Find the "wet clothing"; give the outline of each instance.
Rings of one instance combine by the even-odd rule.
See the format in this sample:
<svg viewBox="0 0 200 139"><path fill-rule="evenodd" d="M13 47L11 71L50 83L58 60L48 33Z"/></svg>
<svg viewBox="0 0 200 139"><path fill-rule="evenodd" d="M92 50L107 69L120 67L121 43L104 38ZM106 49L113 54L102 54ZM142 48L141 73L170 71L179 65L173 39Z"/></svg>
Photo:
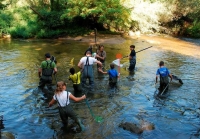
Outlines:
<svg viewBox="0 0 200 139"><path fill-rule="evenodd" d="M69 117L75 121L78 125L80 124L78 120L77 114L75 113L70 105L69 97L71 94L70 92L64 91L59 94L55 94L53 97L53 99L57 101L59 105L59 111L60 117L65 127L66 126L68 125L68 117Z"/></svg>
<svg viewBox="0 0 200 139"><path fill-rule="evenodd" d="M99 58L96 59L99 60L103 65L104 68L105 66L105 62L106 56L106 52L104 51L97 50L97 53L99 56L104 58L104 60L103 60ZM98 67L98 64L97 65Z"/></svg>
<svg viewBox="0 0 200 139"><path fill-rule="evenodd" d="M130 64L129 67L129 71L132 72L135 70L136 60L136 54L135 50L132 50L129 56L133 57L130 59L129 60Z"/></svg>
<svg viewBox="0 0 200 139"><path fill-rule="evenodd" d="M77 73L69 76L69 80L71 80L73 82L74 94L77 98L78 97L82 95L81 92L82 94L82 90L80 82L81 82L81 72L80 71Z"/></svg>
<svg viewBox="0 0 200 139"><path fill-rule="evenodd" d="M113 69L108 70L107 72L109 75L109 86L112 87L110 88L117 87L118 74L117 70Z"/></svg>
<svg viewBox="0 0 200 139"><path fill-rule="evenodd" d="M157 76L160 76L160 85L159 89L160 93L159 91L160 94L165 88L168 84L169 82L169 78L168 77L170 73L170 71L165 67L163 66L159 68L156 73ZM166 89L167 92L168 88L168 86Z"/></svg>
<svg viewBox="0 0 200 139"><path fill-rule="evenodd" d="M94 86L94 77L93 68L93 64L98 60L92 57L89 57L85 56L87 57L82 57L80 61L83 65L84 66L83 69L81 76L81 82L84 87L86 84L86 80L89 79L89 83L91 88L95 87Z"/></svg>
<svg viewBox="0 0 200 139"><path fill-rule="evenodd" d="M48 61L42 61L40 68L42 68L42 75L40 79L39 85L38 87L42 89L43 89L46 84L47 86L47 87L51 89L52 80L52 76L54 69L56 66L56 64L50 60L46 60Z"/></svg>
<svg viewBox="0 0 200 139"><path fill-rule="evenodd" d="M104 60L103 60L99 58L96 59L99 60L102 64L103 69L105 67L106 53L105 51L101 52L100 50L97 50L97 54L101 57L104 57ZM98 63L97 65L97 69L100 67Z"/></svg>

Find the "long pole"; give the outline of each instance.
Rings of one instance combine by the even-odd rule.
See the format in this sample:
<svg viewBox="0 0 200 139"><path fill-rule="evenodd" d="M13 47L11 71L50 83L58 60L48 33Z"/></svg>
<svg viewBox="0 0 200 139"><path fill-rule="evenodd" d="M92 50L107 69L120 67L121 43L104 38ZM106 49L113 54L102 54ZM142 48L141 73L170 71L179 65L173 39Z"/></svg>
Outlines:
<svg viewBox="0 0 200 139"><path fill-rule="evenodd" d="M96 44L97 32L97 30L98 29L94 28L95 32L95 46Z"/></svg>
<svg viewBox="0 0 200 139"><path fill-rule="evenodd" d="M91 114L93 118L95 118L94 114L92 110L93 109L91 109L87 99L85 99L86 105L88 106L88 110L89 109Z"/></svg>
<svg viewBox="0 0 200 139"><path fill-rule="evenodd" d="M150 46L150 47L145 48L136 52L137 53L150 48L154 46Z"/></svg>
<svg viewBox="0 0 200 139"><path fill-rule="evenodd" d="M169 85L171 81L170 81L164 89L161 94L161 96Z"/></svg>
<svg viewBox="0 0 200 139"><path fill-rule="evenodd" d="M154 46L150 46L150 47L145 48L136 52L137 53L143 51L152 47ZM124 58L130 56L128 55L123 57L121 58Z"/></svg>

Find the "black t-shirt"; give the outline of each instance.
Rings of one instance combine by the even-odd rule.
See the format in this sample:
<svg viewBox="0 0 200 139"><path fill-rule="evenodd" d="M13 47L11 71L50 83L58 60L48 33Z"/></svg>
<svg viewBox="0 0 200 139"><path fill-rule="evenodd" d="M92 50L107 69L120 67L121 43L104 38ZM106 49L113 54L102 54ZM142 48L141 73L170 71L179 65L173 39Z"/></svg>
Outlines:
<svg viewBox="0 0 200 139"><path fill-rule="evenodd" d="M135 50L132 50L130 54L130 55L132 58L136 56L136 54Z"/></svg>

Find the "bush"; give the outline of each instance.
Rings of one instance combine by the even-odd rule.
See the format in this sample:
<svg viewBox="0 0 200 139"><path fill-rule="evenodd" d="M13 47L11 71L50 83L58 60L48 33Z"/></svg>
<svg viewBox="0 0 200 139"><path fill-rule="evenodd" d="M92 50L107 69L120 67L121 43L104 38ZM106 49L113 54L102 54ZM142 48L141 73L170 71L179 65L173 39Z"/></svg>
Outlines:
<svg viewBox="0 0 200 139"><path fill-rule="evenodd" d="M196 21L193 22L193 25L186 29L186 33L184 33L188 36L196 38L200 38L200 22L196 20Z"/></svg>

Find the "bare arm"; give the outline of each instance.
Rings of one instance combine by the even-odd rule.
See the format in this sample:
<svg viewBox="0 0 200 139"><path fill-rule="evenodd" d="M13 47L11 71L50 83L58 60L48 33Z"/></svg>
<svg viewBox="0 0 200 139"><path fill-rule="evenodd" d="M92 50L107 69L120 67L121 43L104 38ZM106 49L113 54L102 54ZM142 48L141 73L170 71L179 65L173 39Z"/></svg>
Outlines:
<svg viewBox="0 0 200 139"><path fill-rule="evenodd" d="M52 99L49 103L49 107L50 107L57 102L55 101L57 100Z"/></svg>
<svg viewBox="0 0 200 139"><path fill-rule="evenodd" d="M158 77L157 75L156 78L156 82L157 84Z"/></svg>
<svg viewBox="0 0 200 139"><path fill-rule="evenodd" d="M98 68L98 71L104 74L108 74L108 72L104 72L101 68Z"/></svg>
<svg viewBox="0 0 200 139"><path fill-rule="evenodd" d="M171 77L171 82L173 78L172 75L173 74L169 74L170 79Z"/></svg>
<svg viewBox="0 0 200 139"><path fill-rule="evenodd" d="M57 68L55 66L54 70L54 74L58 73L57 72Z"/></svg>
<svg viewBox="0 0 200 139"><path fill-rule="evenodd" d="M86 98L86 96L84 95L81 97L76 97L71 94L70 94L69 98L72 100L75 100L73 101L78 102Z"/></svg>
<svg viewBox="0 0 200 139"><path fill-rule="evenodd" d="M97 58L102 59L100 60L105 60L106 56L105 55L103 56L102 57L97 54L96 57Z"/></svg>
<svg viewBox="0 0 200 139"><path fill-rule="evenodd" d="M81 70L82 68L82 63L83 62L79 61L78 66Z"/></svg>
<svg viewBox="0 0 200 139"><path fill-rule="evenodd" d="M40 79L42 72L42 68L39 68L38 71L38 75Z"/></svg>
<svg viewBox="0 0 200 139"><path fill-rule="evenodd" d="M102 65L102 63L101 62L97 60L96 63L100 65L101 67Z"/></svg>

